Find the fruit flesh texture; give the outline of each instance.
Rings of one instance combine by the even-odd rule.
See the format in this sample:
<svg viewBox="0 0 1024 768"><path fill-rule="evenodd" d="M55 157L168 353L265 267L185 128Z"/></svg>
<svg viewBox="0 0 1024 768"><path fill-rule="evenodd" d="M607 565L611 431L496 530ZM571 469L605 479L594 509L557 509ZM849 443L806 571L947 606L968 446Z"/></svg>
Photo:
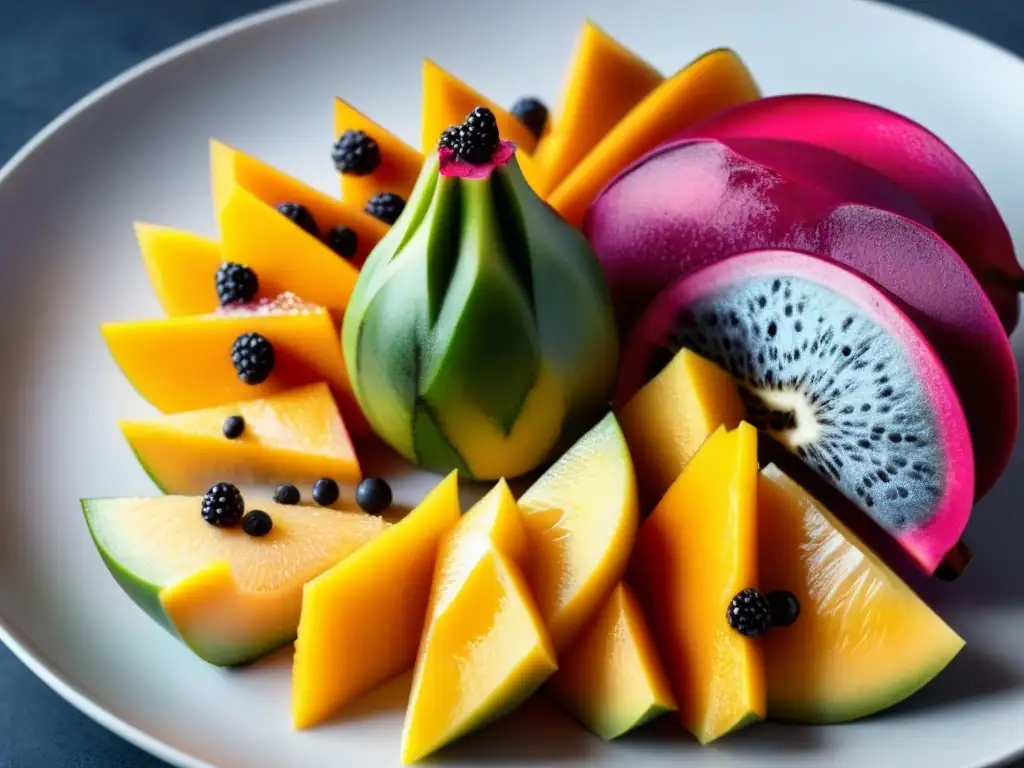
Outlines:
<svg viewBox="0 0 1024 768"><path fill-rule="evenodd" d="M201 497L166 496L154 498L99 499L83 500L82 504L89 530L109 570L127 594L155 620L178 637L199 656L216 665L234 665L253 660L292 640L298 624L302 585L383 532L388 525L379 518L364 513L278 505L268 499L252 498L246 506L270 513L275 526L266 537L255 539L236 528L220 528L207 524L200 515Z"/></svg>
<svg viewBox="0 0 1024 768"><path fill-rule="evenodd" d="M722 109L759 98L759 90L747 68L734 52L723 49L709 52L669 78L652 91L609 131L548 196L548 202L572 225L581 226L588 207L601 191L621 170L650 150L684 129Z"/></svg>
<svg viewBox="0 0 1024 768"><path fill-rule="evenodd" d="M422 154L345 101L339 98L335 100L334 122L336 139L349 130L362 131L377 143L380 155L380 165L369 174L362 175L351 173L340 173L341 197L344 202L362 207L376 194L386 192L398 194L404 201L408 199L423 163Z"/></svg>
<svg viewBox="0 0 1024 768"><path fill-rule="evenodd" d="M852 270L811 255L793 251L760 251L731 257L682 279L660 296L637 326L623 365L622 391L629 392L642 380L651 349L666 342L690 347L721 364L736 378L747 405L748 418L761 426L891 535L926 573L931 573L957 543L969 516L974 494L974 462L966 422L956 393L934 350L904 313L873 285Z"/></svg>
<svg viewBox="0 0 1024 768"><path fill-rule="evenodd" d="M305 585L293 669L292 717L295 728L302 729L318 724L338 710L397 675L413 667L424 626L439 540L460 520L457 473L450 474L410 514L367 547Z"/></svg>
<svg viewBox="0 0 1024 768"><path fill-rule="evenodd" d="M961 258L941 238L906 216L928 224L928 215L877 173L827 150L780 141L729 139L726 144L705 140L679 140L649 155L604 191L589 212L586 232L604 266L622 326L629 326L666 284L746 249L781 247L810 251L845 265L873 280L897 297L940 355L955 384L970 425L976 460L976 496L981 497L1002 474L1015 442L1018 406L1018 384L1013 352L993 307ZM875 208L875 204L903 213L899 215Z"/></svg>
<svg viewBox="0 0 1024 768"><path fill-rule="evenodd" d="M136 221L134 226L141 253L151 285L162 308L169 317L185 316L213 311L219 305L214 276L222 261L220 246L215 240L189 232Z"/></svg>
<svg viewBox="0 0 1024 768"><path fill-rule="evenodd" d="M530 555L526 572L557 652L565 650L600 607L624 573L638 524L638 504L635 474L625 438L614 416L610 414L584 436L523 494L518 503L525 523Z"/></svg>
<svg viewBox="0 0 1024 768"><path fill-rule="evenodd" d="M590 20L584 22L552 130L540 141L534 158L541 169L541 186L538 192L543 194L555 188L565 177L625 115L664 79L657 70L616 41Z"/></svg>
<svg viewBox="0 0 1024 768"><path fill-rule="evenodd" d="M407 763L416 761L512 709L526 699L556 668L554 650L520 566L526 556L526 537L518 507L503 480L452 528L440 546L432 585L427 624L419 647L402 742L402 760Z"/></svg>
<svg viewBox="0 0 1024 768"><path fill-rule="evenodd" d="M329 388L322 382L263 398L161 417L147 421L121 420L120 427L130 446L149 475L163 492L175 494L201 494L216 482L275 484L286 483L310 485L323 476L354 485L361 480L361 470L353 446ZM236 439L227 439L222 431L225 420L232 415L240 415L245 421L244 433Z"/></svg>
<svg viewBox="0 0 1024 768"><path fill-rule="evenodd" d="M969 166L944 142L921 125L878 106L834 96L798 95L768 98L721 113L694 127L691 134L711 137L780 138L832 149L878 171L919 199L934 219L936 231L964 258L985 289L1008 332L1015 328L1019 317L1019 295L1024 274L1016 258L1010 234L993 201Z"/></svg>
<svg viewBox="0 0 1024 768"><path fill-rule="evenodd" d="M629 400L619 413L619 420L634 459L643 510L653 509L706 439L721 425L734 430L744 418L745 410L734 381L726 371L689 349L682 349L664 369Z"/></svg>
<svg viewBox="0 0 1024 768"><path fill-rule="evenodd" d="M757 432L744 422L732 433L720 428L706 441L641 528L631 563L631 580L651 625L679 707L679 720L704 745L753 721L763 719L765 712L765 666L758 640L744 636L729 627L725 614L732 598L744 588L758 588L757 517Z"/></svg>
<svg viewBox="0 0 1024 768"><path fill-rule="evenodd" d="M663 667L641 609L631 589L623 582L616 587L596 618L561 658L558 671L548 683L547 689L562 707L591 731L605 740L614 739L677 707Z"/></svg>
<svg viewBox="0 0 1024 768"><path fill-rule="evenodd" d="M789 628L772 632L764 639L768 695L768 717L810 723L839 723L876 713L912 695L935 676L956 656L965 643L924 602L827 510L775 466L769 464L759 475L758 490L761 581L765 590L787 589L795 593L802 607L798 620Z"/></svg>

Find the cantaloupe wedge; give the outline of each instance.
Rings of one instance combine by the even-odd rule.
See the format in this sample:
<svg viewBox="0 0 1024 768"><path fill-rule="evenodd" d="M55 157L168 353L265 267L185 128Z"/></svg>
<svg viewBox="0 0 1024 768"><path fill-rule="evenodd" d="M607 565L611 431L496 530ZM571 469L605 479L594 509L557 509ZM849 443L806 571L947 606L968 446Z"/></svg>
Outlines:
<svg viewBox="0 0 1024 768"><path fill-rule="evenodd" d="M269 535L256 539L238 528L218 528L202 520L201 497L166 496L153 498L87 499L82 501L86 521L99 552L119 585L143 610L205 660L215 665L234 665L251 661L293 640L298 626L303 584L339 562L367 542L379 536L389 525L378 518L364 513L279 505L266 498L246 498L246 509L261 509L270 514L275 524Z"/></svg>
<svg viewBox="0 0 1024 768"><path fill-rule="evenodd" d="M554 649L520 567L526 555L526 535L516 502L505 482L501 481L461 519L441 544L433 581L427 623L419 649L402 742L402 760L412 763L516 707L533 693L556 668Z"/></svg>
<svg viewBox="0 0 1024 768"><path fill-rule="evenodd" d="M424 628L439 541L460 519L457 473L453 472L441 483L413 511L354 559L349 557L305 586L293 668L292 714L294 727L301 729L318 724L349 703L413 667Z"/></svg>
<svg viewBox="0 0 1024 768"><path fill-rule="evenodd" d="M142 258L155 294L165 313L171 317L184 316L211 312L219 305L214 277L222 260L220 245L213 239L182 230L137 221L134 227Z"/></svg>
<svg viewBox="0 0 1024 768"><path fill-rule="evenodd" d="M720 428L706 441L640 529L629 575L649 621L678 704L680 721L704 745L765 716L765 666L758 640L744 636L729 627L725 614L732 598L745 588L757 588L757 431L745 422L731 433Z"/></svg>
<svg viewBox="0 0 1024 768"><path fill-rule="evenodd" d="M526 527L530 553L527 571L529 581L557 651L567 648L590 619L595 615L624 573L636 534L638 519L638 502L635 475L626 441L614 416L609 414L573 446L524 493L518 502Z"/></svg>
<svg viewBox="0 0 1024 768"><path fill-rule="evenodd" d="M361 480L360 467L348 433L329 388L325 383L318 383L262 398L160 417L148 421L124 420L119 422L122 432L146 471L163 492L177 494L201 494L214 483L224 481L240 484L257 483L263 485L286 483L310 485L320 478L329 477L341 482L356 484ZM240 415L245 421L244 433L236 439L227 439L223 433L223 422L232 415Z"/></svg>
<svg viewBox="0 0 1024 768"><path fill-rule="evenodd" d="M619 412L619 419L635 464L643 510L650 510L656 505L709 435L721 425L733 430L744 419L745 410L734 381L723 369L689 349L682 349L659 374L634 395Z"/></svg>
<svg viewBox="0 0 1024 768"><path fill-rule="evenodd" d="M750 73L740 58L732 50L720 49L707 53L656 87L605 135L549 195L548 202L570 223L580 226L589 205L614 176L638 158L675 134L723 109L753 100L761 95Z"/></svg>
<svg viewBox="0 0 1024 768"><path fill-rule="evenodd" d="M655 68L623 46L588 19L582 29L569 71L560 106L556 111L551 132L538 144L534 160L542 168L540 175L544 192L554 189L566 176L633 107L665 79Z"/></svg>
<svg viewBox="0 0 1024 768"><path fill-rule="evenodd" d="M578 639L561 657L558 671L548 683L547 689L562 707L591 731L606 740L614 739L677 707L663 667L639 604L629 586L621 582L614 590L594 621L585 628Z"/></svg>
<svg viewBox="0 0 1024 768"><path fill-rule="evenodd" d="M344 202L362 208L372 196L382 192L394 192L407 201L423 164L423 155L405 142L339 97L335 102L335 139L349 130L362 131L378 144L380 164L372 173L364 175L350 173L340 174L341 196Z"/></svg>

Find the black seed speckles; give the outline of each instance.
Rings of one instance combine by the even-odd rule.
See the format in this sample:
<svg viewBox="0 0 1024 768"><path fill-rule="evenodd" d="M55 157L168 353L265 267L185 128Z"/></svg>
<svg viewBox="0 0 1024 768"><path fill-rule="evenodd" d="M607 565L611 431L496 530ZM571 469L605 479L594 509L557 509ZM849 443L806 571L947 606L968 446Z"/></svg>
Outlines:
<svg viewBox="0 0 1024 768"><path fill-rule="evenodd" d="M271 517L267 512L258 509L254 509L244 515L241 522L242 530L247 534L254 537L263 537L269 534L273 527L273 521Z"/></svg>
<svg viewBox="0 0 1024 768"><path fill-rule="evenodd" d="M239 438L243 433L245 429L245 422L243 417L239 415L231 415L225 419L222 425L222 432L226 438L233 440Z"/></svg>
<svg viewBox="0 0 1024 768"><path fill-rule="evenodd" d="M512 106L510 113L536 137L540 137L548 120L548 110L545 104L535 97L521 97Z"/></svg>
<svg viewBox="0 0 1024 768"><path fill-rule="evenodd" d="M321 506L329 506L335 503L338 499L340 495L340 490L336 481L330 478L320 478L314 485L312 491L312 495L315 502Z"/></svg>
<svg viewBox="0 0 1024 768"><path fill-rule="evenodd" d="M301 494L297 487L291 484L281 484L276 487L274 494L274 501L279 504L290 505L295 505L299 503L301 499Z"/></svg>

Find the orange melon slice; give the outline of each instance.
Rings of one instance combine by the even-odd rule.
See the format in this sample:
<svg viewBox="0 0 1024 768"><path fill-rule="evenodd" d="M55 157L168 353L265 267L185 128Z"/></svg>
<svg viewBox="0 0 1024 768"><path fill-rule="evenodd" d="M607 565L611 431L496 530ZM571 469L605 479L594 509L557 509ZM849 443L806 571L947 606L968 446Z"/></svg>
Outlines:
<svg viewBox="0 0 1024 768"><path fill-rule="evenodd" d="M150 281L160 305L168 316L175 317L212 312L219 304L215 286L215 274L222 260L220 246L215 240L186 231L136 221L134 227L142 258Z"/></svg>

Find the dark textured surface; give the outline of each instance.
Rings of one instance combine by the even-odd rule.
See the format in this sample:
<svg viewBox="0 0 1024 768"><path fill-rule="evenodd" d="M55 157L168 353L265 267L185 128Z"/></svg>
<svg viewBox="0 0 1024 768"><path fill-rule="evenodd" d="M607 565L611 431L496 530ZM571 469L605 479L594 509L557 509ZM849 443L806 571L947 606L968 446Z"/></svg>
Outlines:
<svg viewBox="0 0 1024 768"><path fill-rule="evenodd" d="M136 62L207 28L276 3L269 0L15 0L0 0L0 165L44 125L79 98ZM0 768L157 768L164 764L141 753L81 715L42 684L5 649L0 646ZM892 4L912 8L961 27L1024 55L1024 2L1020 0L889 0Z"/></svg>

